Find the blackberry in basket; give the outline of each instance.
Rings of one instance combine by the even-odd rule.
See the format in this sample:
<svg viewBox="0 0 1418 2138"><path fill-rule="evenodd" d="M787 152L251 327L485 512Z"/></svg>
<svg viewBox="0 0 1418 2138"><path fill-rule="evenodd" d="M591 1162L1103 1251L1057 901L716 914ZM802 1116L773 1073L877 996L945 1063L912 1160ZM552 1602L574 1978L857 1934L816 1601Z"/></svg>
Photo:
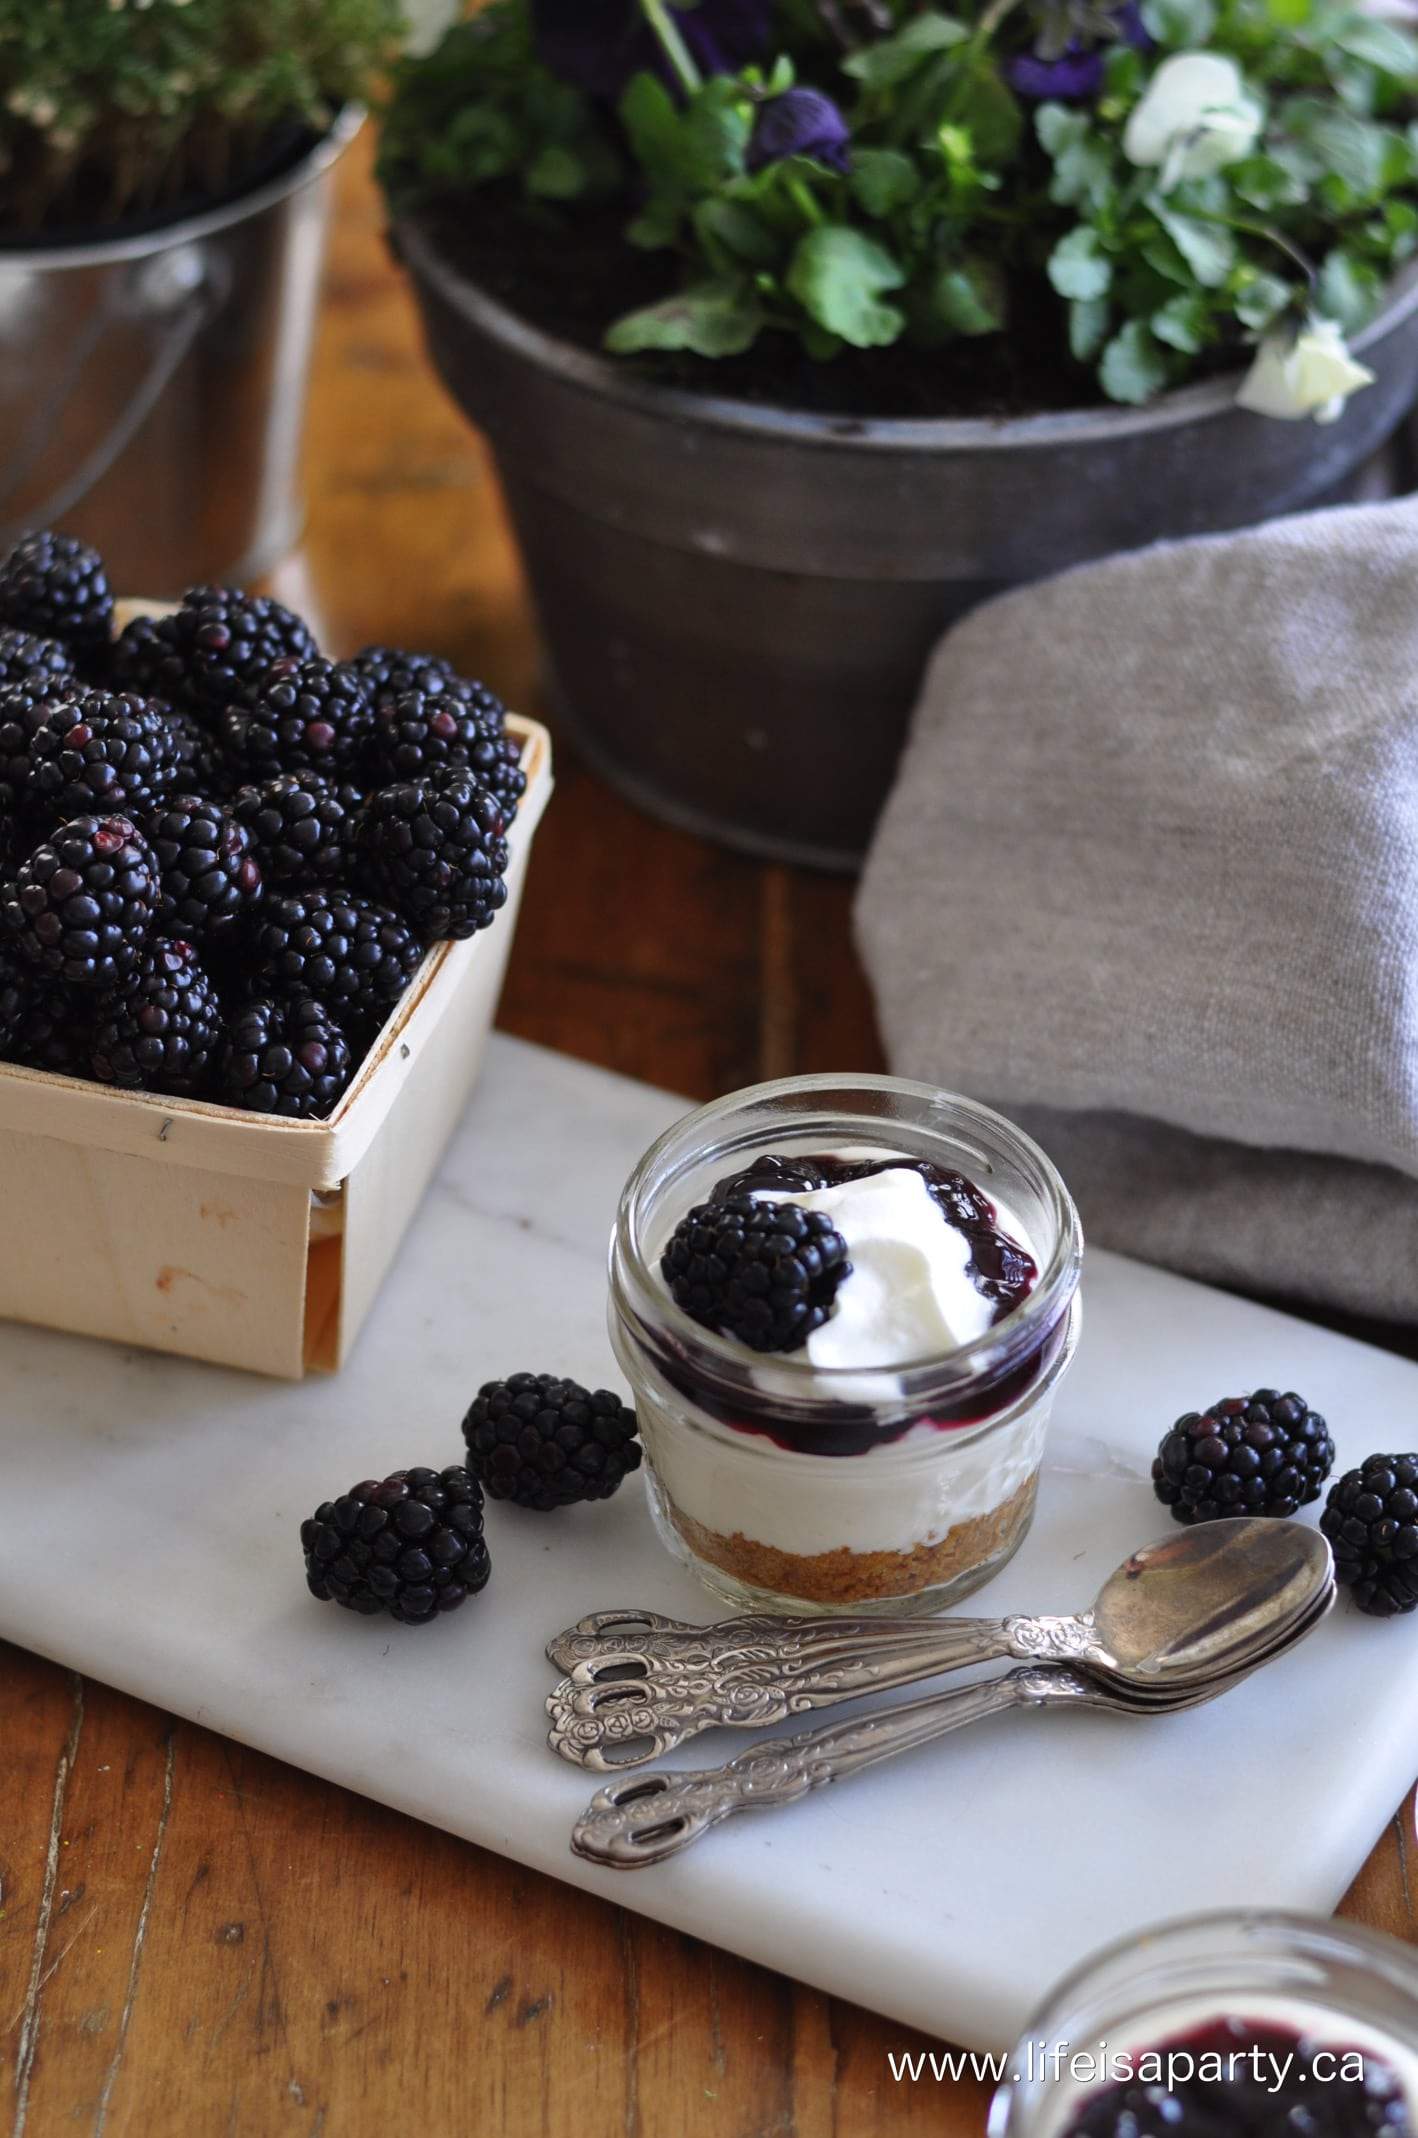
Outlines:
<svg viewBox="0 0 1418 2138"><path fill-rule="evenodd" d="M121 635L113 655L113 674L128 686L215 717L230 706L251 704L275 661L289 659L300 662L318 658L318 649L304 621L277 601L219 585L189 588L176 612L168 617L134 619Z"/></svg>
<svg viewBox="0 0 1418 2138"><path fill-rule="evenodd" d="M244 781L260 781L302 770L321 772L332 778L351 774L363 760L374 731L374 710L367 686L352 667L315 657L303 660L281 659L270 669L250 701L229 707L221 717L222 746L233 774Z"/></svg>
<svg viewBox="0 0 1418 2138"><path fill-rule="evenodd" d="M24 805L52 822L63 822L84 813L140 815L157 807L176 784L182 766L177 737L160 710L134 695L90 689L58 699L29 742L29 778L21 798Z"/></svg>
<svg viewBox="0 0 1418 2138"><path fill-rule="evenodd" d="M322 1504L300 1530L309 1590L319 1600L331 1600L364 1616L384 1613L406 1624L424 1624L457 1608L486 1585L492 1568L483 1533L482 1493L476 1481L458 1466L440 1471L418 1467L355 1485L348 1494Z"/></svg>
<svg viewBox="0 0 1418 2138"><path fill-rule="evenodd" d="M103 561L95 550L73 537L42 531L23 535L0 563L0 622L38 636L59 640L81 653L89 653L107 645L112 628L113 600Z"/></svg>
<svg viewBox="0 0 1418 2138"><path fill-rule="evenodd" d="M160 881L157 924L165 933L211 943L232 934L241 918L253 909L262 894L263 874L252 851L251 834L229 809L194 792L176 794L146 821L146 831L158 865Z"/></svg>
<svg viewBox="0 0 1418 2138"><path fill-rule="evenodd" d="M89 1078L99 998L29 973L15 1033L6 1048L0 1048L0 1057L23 1067L84 1079Z"/></svg>
<svg viewBox="0 0 1418 2138"><path fill-rule="evenodd" d="M157 865L151 847L130 819L85 815L62 826L35 849L0 895L0 919L31 965L71 986L110 993L124 985L136 971L152 926L159 890Z"/></svg>
<svg viewBox="0 0 1418 2138"><path fill-rule="evenodd" d="M13 684L27 685L39 691L52 690L73 682L76 672L72 651L56 639L40 636L16 627L0 628L0 688Z"/></svg>
<svg viewBox="0 0 1418 2138"><path fill-rule="evenodd" d="M360 821L358 840L368 880L409 922L425 943L469 937L492 923L508 896L504 876L508 860L502 804L466 768L453 766L422 779L382 789L371 797Z"/></svg>
<svg viewBox="0 0 1418 2138"><path fill-rule="evenodd" d="M354 1064L348 1039L327 1009L308 994L293 992L248 1000L234 1011L229 1021L219 1061L216 1096L244 1110L291 1119L316 1119L328 1114L348 1084Z"/></svg>
<svg viewBox="0 0 1418 2138"><path fill-rule="evenodd" d="M479 685L461 683L457 678L433 678L436 688L413 689L395 696L387 694L376 698L373 758L381 785L417 778L431 770L452 764L471 764L480 744L490 760L491 746L505 737L505 711L499 699Z"/></svg>
<svg viewBox="0 0 1418 2138"><path fill-rule="evenodd" d="M222 1035L222 1012L217 993L192 944L162 938L150 946L136 978L124 992L104 1006L93 1052L93 1071L99 1081L128 1089L142 1089L192 1097L205 1089Z"/></svg>
<svg viewBox="0 0 1418 2138"><path fill-rule="evenodd" d="M0 687L0 819L11 822L24 804L32 769L31 748L38 733L45 725L55 707L55 694L42 683L18 683Z"/></svg>
<svg viewBox="0 0 1418 2138"><path fill-rule="evenodd" d="M357 790L347 785L336 785L312 771L299 771L242 789L234 801L234 815L248 834L265 880L270 886L334 884L346 874L351 859L356 816L362 802Z"/></svg>
<svg viewBox="0 0 1418 2138"><path fill-rule="evenodd" d="M371 1039L403 994L423 958L421 943L395 912L355 894L337 890L268 895L252 926L249 945L258 988L263 983L278 991L299 990L314 996L351 1029L351 1038Z"/></svg>

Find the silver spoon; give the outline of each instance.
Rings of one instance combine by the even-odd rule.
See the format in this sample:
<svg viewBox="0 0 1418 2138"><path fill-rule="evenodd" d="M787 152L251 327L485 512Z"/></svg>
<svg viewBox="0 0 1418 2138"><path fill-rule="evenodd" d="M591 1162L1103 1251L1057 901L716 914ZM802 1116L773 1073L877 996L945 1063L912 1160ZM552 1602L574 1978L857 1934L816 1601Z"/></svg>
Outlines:
<svg viewBox="0 0 1418 2138"><path fill-rule="evenodd" d="M1233 1667L1303 1617L1332 1576L1332 1554L1320 1532L1298 1523L1245 1517L1176 1531L1135 1553L1110 1576L1090 1610L1072 1617L820 1620L743 1617L696 1629L647 1613L598 1613L549 1643L548 1654L571 1673L547 1699L550 1747L571 1762L604 1772L644 1763L709 1728L761 1726L997 1658L1066 1662L1126 1685L1181 1688Z"/></svg>
<svg viewBox="0 0 1418 2138"><path fill-rule="evenodd" d="M1332 1580L1315 1606L1279 1640L1260 1651L1246 1666L1175 1692L1144 1697L1059 1665L1028 1666L986 1681L869 1713L849 1722L762 1744L714 1770L661 1772L617 1782L599 1791L572 1832L572 1851L589 1860L615 1868L635 1868L665 1860L693 1844L714 1825L743 1810L778 1808L826 1785L979 1720L1017 1706L1082 1709L1136 1718L1181 1712L1217 1698L1300 1642L1329 1610L1335 1594Z"/></svg>

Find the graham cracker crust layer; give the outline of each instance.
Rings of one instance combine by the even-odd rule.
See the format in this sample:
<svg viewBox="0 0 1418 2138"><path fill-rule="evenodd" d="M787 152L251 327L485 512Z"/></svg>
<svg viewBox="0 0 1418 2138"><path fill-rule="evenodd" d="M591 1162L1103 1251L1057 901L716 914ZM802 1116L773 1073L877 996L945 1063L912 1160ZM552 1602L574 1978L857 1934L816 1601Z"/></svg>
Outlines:
<svg viewBox="0 0 1418 2138"><path fill-rule="evenodd" d="M810 1603L837 1604L906 1597L952 1581L1005 1553L1018 1541L1031 1516L1037 1491L1036 1472L1007 1501L984 1515L972 1517L951 1528L941 1539L902 1551L856 1552L844 1546L812 1556L790 1553L735 1533L731 1537L711 1530L670 1507L673 1525L696 1556L749 1586Z"/></svg>

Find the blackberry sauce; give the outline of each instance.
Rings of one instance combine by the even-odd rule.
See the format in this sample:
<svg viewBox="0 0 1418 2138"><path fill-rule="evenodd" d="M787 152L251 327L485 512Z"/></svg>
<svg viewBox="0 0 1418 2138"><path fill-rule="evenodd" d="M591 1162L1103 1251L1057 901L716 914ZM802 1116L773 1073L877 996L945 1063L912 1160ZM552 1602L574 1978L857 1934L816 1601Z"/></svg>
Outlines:
<svg viewBox="0 0 1418 2138"><path fill-rule="evenodd" d="M967 1272L976 1289L995 1304L995 1324L1025 1300L1038 1279L1038 1267L1027 1251L999 1228L997 1207L965 1176L927 1161L902 1158L850 1161L819 1153L790 1158L771 1154L715 1184L708 1200L717 1203L763 1191L794 1196L896 1170L920 1173L945 1222L966 1236L972 1252ZM921 1423L946 1431L978 1424L1015 1404L1052 1361L1068 1337L1066 1315L1046 1336L1036 1352L946 1415L934 1414L885 1425L871 1406L828 1399L810 1406L800 1403L788 1417L767 1396L759 1403L740 1393L729 1410L693 1374L666 1369L668 1377L690 1401L736 1431L766 1438L785 1450L847 1459L898 1440Z"/></svg>
<svg viewBox="0 0 1418 2138"><path fill-rule="evenodd" d="M1199 2068L1190 2078L1178 2074L1174 2087L1140 2077L1099 2088L1080 2103L1059 2138L1416 2138L1413 2117L1397 2072L1375 2053L1302 2035L1287 2026L1241 2020L1221 2020L1165 2041L1150 2053L1160 2058L1189 2054ZM1363 2056L1363 2078L1343 2075L1356 2056ZM1209 2056L1222 2060L1206 2077L1202 2060ZM1141 2068L1147 2051L1134 2052L1134 2068Z"/></svg>
<svg viewBox="0 0 1418 2138"><path fill-rule="evenodd" d="M924 1160L896 1159L853 1161L813 1154L791 1159L772 1154L759 1157L750 1167L716 1184L709 1199L720 1202L761 1191L792 1195L843 1185L894 1171L911 1171L920 1174L946 1222L968 1239L972 1251L967 1273L976 1290L996 1305L993 1319L996 1323L1025 1300L1038 1278L1037 1265L1025 1249L999 1228L997 1207L964 1175Z"/></svg>

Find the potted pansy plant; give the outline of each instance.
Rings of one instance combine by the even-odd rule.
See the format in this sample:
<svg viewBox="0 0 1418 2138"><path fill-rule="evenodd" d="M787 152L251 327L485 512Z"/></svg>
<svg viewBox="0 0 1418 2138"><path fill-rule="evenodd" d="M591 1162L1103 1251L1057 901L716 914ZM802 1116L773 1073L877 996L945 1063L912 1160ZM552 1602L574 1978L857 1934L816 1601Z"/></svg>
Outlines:
<svg viewBox="0 0 1418 2138"><path fill-rule="evenodd" d="M890 775L924 660L947 620L990 591L1123 546L1239 525L1347 493L1413 402L1418 343L1418 46L1403 25L1338 0L589 0L494 0L400 70L385 121L381 167L437 364L455 396L492 437L541 616L552 696L591 756L649 805L755 849L844 864L860 852Z"/></svg>

